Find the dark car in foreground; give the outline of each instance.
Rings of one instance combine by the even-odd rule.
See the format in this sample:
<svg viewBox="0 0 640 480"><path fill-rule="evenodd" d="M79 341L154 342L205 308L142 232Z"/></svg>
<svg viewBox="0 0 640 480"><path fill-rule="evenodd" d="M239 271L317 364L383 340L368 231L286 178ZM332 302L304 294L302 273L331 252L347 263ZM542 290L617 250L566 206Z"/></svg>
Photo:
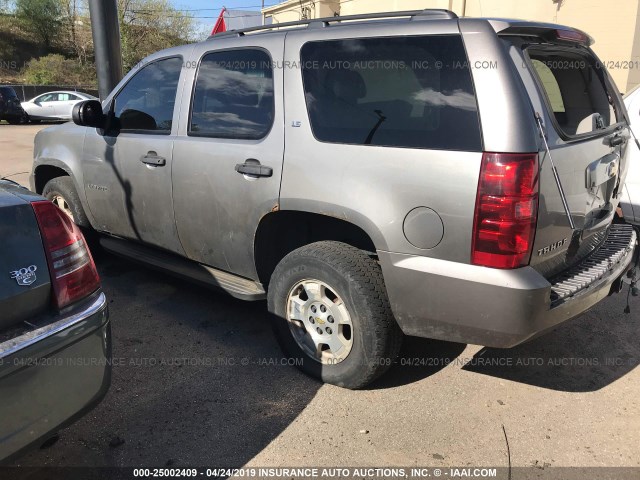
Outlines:
<svg viewBox="0 0 640 480"><path fill-rule="evenodd" d="M4 86L0 86L0 121L5 120L11 124L16 124L23 123L27 118L24 110L21 105L21 103L15 91L12 87Z"/></svg>
<svg viewBox="0 0 640 480"><path fill-rule="evenodd" d="M92 257L80 230L63 211L47 200L10 181L0 179L0 463L5 462L30 446L38 444L94 407L104 396L110 384L111 339L106 301Z"/></svg>

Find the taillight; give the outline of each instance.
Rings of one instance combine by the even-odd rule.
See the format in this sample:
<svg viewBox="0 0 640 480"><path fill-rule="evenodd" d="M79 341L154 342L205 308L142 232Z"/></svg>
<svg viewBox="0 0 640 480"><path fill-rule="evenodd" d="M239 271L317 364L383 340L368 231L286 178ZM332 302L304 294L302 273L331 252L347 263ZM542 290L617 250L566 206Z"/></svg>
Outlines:
<svg viewBox="0 0 640 480"><path fill-rule="evenodd" d="M49 268L57 308L62 308L94 292L100 285L99 277L93 260L84 238L80 230L65 213L49 201L37 201L32 204L41 233Z"/></svg>
<svg viewBox="0 0 640 480"><path fill-rule="evenodd" d="M537 220L538 200L538 154L510 154L485 152L483 155L475 209L471 262L476 265L505 269L516 268L527 265L530 260Z"/></svg>

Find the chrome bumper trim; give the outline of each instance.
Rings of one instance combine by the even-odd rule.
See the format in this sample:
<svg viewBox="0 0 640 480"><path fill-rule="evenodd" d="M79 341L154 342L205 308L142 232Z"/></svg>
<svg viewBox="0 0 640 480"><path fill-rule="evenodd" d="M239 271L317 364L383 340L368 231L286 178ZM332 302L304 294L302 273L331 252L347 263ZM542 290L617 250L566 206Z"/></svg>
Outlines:
<svg viewBox="0 0 640 480"><path fill-rule="evenodd" d="M0 344L0 360L57 333L85 320L90 317L98 313L106 307L106 296L102 291L95 300L82 311L69 316L47 325L23 334L15 338L6 341Z"/></svg>

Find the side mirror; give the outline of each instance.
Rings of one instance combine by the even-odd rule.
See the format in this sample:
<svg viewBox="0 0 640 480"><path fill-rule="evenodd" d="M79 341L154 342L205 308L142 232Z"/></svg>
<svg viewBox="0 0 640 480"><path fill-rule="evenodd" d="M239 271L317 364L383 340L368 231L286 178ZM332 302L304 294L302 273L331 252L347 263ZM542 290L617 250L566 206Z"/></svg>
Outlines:
<svg viewBox="0 0 640 480"><path fill-rule="evenodd" d="M106 125L106 116L103 112L101 103L96 100L85 100L74 105L72 112L72 118L75 124L82 126L94 127L103 129Z"/></svg>

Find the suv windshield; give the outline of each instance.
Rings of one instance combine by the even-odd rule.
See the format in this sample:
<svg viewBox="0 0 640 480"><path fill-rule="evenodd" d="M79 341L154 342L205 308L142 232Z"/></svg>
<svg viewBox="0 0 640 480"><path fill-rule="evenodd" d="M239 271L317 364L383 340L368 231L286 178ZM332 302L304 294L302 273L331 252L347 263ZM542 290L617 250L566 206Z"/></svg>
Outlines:
<svg viewBox="0 0 640 480"><path fill-rule="evenodd" d="M548 104L553 113L558 127L568 137L586 134L608 127L618 122L614 97L609 95L604 78L604 73L591 55L585 52L572 51L558 47L530 47L527 51L535 73L546 95Z"/></svg>

